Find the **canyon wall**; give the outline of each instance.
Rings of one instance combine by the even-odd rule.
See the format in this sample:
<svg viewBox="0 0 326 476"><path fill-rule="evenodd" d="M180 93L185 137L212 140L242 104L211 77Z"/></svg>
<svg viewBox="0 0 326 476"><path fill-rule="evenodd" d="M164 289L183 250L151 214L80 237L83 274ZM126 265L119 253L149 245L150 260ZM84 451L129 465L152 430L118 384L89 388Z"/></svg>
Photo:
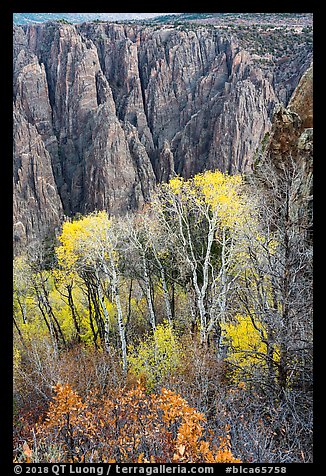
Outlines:
<svg viewBox="0 0 326 476"><path fill-rule="evenodd" d="M255 152L266 132L270 130L273 110L280 100L275 91L273 75L264 73L253 62L249 54L239 47L234 37L203 27L194 31L166 26L155 27L104 23L88 23L73 25L52 22L44 24L14 27L14 235L16 250L21 249L26 243L59 226L65 215L83 214L96 209L106 209L112 214L123 214L142 207L149 199L157 182L166 181L176 173L187 178L206 169L219 169L230 174L250 169Z"/></svg>

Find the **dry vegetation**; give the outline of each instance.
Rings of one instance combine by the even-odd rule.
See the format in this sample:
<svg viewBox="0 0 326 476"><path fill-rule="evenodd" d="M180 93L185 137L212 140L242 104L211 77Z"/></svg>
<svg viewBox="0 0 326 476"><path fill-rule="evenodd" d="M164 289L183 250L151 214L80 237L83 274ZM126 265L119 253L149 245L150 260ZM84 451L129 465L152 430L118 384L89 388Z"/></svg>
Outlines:
<svg viewBox="0 0 326 476"><path fill-rule="evenodd" d="M94 213L78 220L66 222L56 242L32 247L25 256L16 257L14 265L14 316L15 336L14 359L14 461L19 462L304 462L312 461L311 240L309 233L309 213L298 206L300 167L290 163L282 172L262 167L251 184L239 176L227 176L217 172L207 172L185 181L177 177L161 187L150 205L141 213L120 219L109 218L105 212Z"/></svg>

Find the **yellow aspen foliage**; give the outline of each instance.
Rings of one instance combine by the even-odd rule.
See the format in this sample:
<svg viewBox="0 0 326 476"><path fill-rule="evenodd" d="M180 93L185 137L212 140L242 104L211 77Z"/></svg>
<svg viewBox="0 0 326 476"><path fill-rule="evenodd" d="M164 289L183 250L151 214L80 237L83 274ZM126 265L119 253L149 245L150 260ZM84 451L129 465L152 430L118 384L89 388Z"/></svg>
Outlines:
<svg viewBox="0 0 326 476"><path fill-rule="evenodd" d="M13 371L15 377L15 374L18 370L21 364L21 351L15 346L13 349Z"/></svg>
<svg viewBox="0 0 326 476"><path fill-rule="evenodd" d="M128 360L130 367L130 372L138 378L142 376L145 380L147 389L149 390L153 389L154 385L160 382L163 377L173 374L181 363L182 359L182 350L177 335L169 324L166 322L157 326L155 332L149 336L136 347L132 345L129 348Z"/></svg>
<svg viewBox="0 0 326 476"><path fill-rule="evenodd" d="M180 177L173 178L165 187L175 196L185 200L192 200L199 207L207 207L213 212L218 214L220 225L232 228L244 223L245 217L246 207L241 194L242 190L243 180L241 175L227 175L217 170L197 174L192 178L187 181Z"/></svg>
<svg viewBox="0 0 326 476"><path fill-rule="evenodd" d="M107 248L109 245L108 240L108 231L111 225L107 212L102 211L100 212L95 212L78 220L63 223L62 232L58 239L62 245L56 248L56 252L59 264L64 268L72 269L78 264L83 263L83 265L94 265L100 255L105 260Z"/></svg>
<svg viewBox="0 0 326 476"><path fill-rule="evenodd" d="M231 323L223 324L223 328L230 346L229 361L233 362L237 365L247 369L258 364L264 366L266 365L266 346L262 340L266 340L266 332L262 323L256 321L254 326L250 317L237 314L235 317L235 322ZM276 347L274 354L275 361L278 359L278 352Z"/></svg>

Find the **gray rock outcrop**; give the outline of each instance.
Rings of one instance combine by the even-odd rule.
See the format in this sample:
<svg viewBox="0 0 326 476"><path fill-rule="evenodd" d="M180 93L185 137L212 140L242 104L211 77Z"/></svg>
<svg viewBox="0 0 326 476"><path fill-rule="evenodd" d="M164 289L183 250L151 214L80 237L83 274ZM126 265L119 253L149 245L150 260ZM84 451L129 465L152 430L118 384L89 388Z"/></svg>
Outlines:
<svg viewBox="0 0 326 476"><path fill-rule="evenodd" d="M207 169L218 169L232 173L249 169L256 149L266 132L270 130L272 113L279 100L273 88L271 79L253 64L249 54L239 48L235 39L203 26L195 31L176 28L102 23L86 23L74 26L55 22L14 28L14 220L17 249L44 230L59 226L64 214L69 216L104 208L112 214L122 214L142 207L149 199L157 181L166 181L177 172L186 178Z"/></svg>

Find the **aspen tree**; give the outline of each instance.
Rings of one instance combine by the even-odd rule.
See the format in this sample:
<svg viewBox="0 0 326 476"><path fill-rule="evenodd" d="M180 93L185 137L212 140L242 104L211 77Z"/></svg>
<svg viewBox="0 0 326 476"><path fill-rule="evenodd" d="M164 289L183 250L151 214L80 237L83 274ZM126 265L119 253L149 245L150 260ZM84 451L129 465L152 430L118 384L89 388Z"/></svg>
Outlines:
<svg viewBox="0 0 326 476"><path fill-rule="evenodd" d="M64 223L62 233L59 239L62 245L56 249L59 263L62 266L74 267L85 278L86 273L91 273L95 278L95 282L97 286L98 299L98 303L102 310L104 315L105 328L104 337L104 344L107 351L109 351L109 314L105 304L105 295L107 295L106 281L108 280L112 295L112 299L116 307L118 329L120 338L121 346L123 368L126 373L127 367L127 350L125 332L125 328L119 292L120 290L120 277L118 269L118 263L119 257L117 249L117 239L112 229L112 224L106 212L102 211L97 213L96 212L76 221Z"/></svg>

